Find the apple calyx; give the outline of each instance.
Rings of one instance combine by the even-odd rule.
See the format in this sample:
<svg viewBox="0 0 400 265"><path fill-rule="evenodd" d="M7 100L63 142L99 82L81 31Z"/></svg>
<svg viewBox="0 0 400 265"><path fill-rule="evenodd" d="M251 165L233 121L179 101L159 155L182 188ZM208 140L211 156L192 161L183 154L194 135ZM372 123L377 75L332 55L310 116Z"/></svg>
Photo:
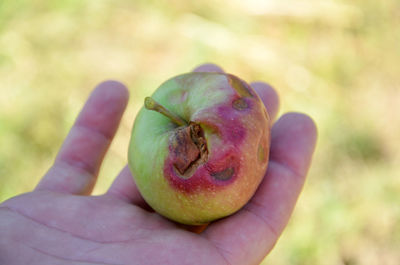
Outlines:
<svg viewBox="0 0 400 265"><path fill-rule="evenodd" d="M174 113L170 111L150 97L145 97L145 109L156 111L167 117L178 126L174 131L169 141L170 154L173 162L174 167L180 177L187 179L191 177L195 172L198 166L205 163L207 161L208 153L206 141L203 130L199 124L190 121L189 123Z"/></svg>

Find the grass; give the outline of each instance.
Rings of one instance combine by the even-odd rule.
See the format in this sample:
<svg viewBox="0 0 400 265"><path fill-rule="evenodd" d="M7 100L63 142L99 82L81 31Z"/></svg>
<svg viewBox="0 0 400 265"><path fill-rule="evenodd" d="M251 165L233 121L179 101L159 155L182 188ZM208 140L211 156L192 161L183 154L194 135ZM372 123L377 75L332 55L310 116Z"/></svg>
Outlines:
<svg viewBox="0 0 400 265"><path fill-rule="evenodd" d="M340 1L290 1L216 1L206 0L201 2L175 1L37 1L17 0L0 2L0 158L0 201L32 189L51 164L56 153L86 98L95 85L105 79L117 79L127 84L131 92L131 100L120 129L107 157L95 189L96 195L104 192L120 169L126 162L126 152L131 126L144 97L152 92L163 81L179 73L190 71L195 66L204 62L215 62L248 80L264 80L275 86L281 97L281 112L296 111L308 113L317 122L320 137L309 177L290 224L272 254L265 260L265 264L346 264L397 264L400 259L400 180L398 176L400 169L400 117L398 109L400 102L400 57L399 40L400 4L397 0L377 1L368 0Z"/></svg>

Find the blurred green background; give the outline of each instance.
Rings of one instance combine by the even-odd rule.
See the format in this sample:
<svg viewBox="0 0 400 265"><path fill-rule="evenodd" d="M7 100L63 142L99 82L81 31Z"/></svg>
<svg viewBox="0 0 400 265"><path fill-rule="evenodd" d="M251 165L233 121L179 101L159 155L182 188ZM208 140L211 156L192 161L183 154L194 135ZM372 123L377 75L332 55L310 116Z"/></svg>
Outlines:
<svg viewBox="0 0 400 265"><path fill-rule="evenodd" d="M302 195L288 227L273 251L265 260L265 264L341 264L345 265L368 264L399 264L400 258L400 74L400 1L346 0L339 1L295 0L145 1L110 0L98 1L69 0L59 1L0 0L0 201L32 189L51 164L56 153L85 100L94 86L104 79L118 79L130 87L131 99L120 129L103 166L95 192L99 194L105 191L126 160L127 145L134 117L144 98L168 78L187 71L204 62L213 62L249 81L264 79L276 88L281 97L281 113L288 111L305 112L314 118L319 128L319 139L312 167Z"/></svg>

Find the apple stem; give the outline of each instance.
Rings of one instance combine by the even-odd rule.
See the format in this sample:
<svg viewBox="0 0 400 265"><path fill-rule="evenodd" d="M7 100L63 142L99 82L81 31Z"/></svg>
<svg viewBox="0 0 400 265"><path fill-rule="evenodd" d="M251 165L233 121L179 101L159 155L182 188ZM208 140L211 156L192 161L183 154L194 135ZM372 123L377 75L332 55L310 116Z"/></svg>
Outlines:
<svg viewBox="0 0 400 265"><path fill-rule="evenodd" d="M150 97L146 97L145 100L144 104L146 109L156 111L162 114L167 117L173 122L179 126L184 126L188 125L188 123L180 117L177 115L173 113L160 104Z"/></svg>

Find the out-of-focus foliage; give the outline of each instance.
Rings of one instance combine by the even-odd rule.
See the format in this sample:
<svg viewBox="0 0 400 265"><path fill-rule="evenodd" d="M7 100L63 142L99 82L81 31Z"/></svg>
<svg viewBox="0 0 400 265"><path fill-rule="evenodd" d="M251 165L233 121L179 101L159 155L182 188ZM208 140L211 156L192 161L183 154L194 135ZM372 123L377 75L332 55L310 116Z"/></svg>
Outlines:
<svg viewBox="0 0 400 265"><path fill-rule="evenodd" d="M275 249L265 261L266 264L342 264L346 265L367 264L397 264L400 260L400 117L400 2L396 0L346 0L339 1L295 0L147 1L110 0L98 1L73 0L57 1L2 0L0 6L0 201L32 189L50 165L68 130L92 88L103 79L119 79L130 87L131 101L117 136L106 159L95 190L96 194L103 193L126 161L127 144L134 117L145 96L150 94L160 83L177 74L188 71L202 62L214 62L249 81L262 80L270 82L278 91L281 97L281 112L298 111L310 114L318 125L319 139L312 168L291 222Z"/></svg>

